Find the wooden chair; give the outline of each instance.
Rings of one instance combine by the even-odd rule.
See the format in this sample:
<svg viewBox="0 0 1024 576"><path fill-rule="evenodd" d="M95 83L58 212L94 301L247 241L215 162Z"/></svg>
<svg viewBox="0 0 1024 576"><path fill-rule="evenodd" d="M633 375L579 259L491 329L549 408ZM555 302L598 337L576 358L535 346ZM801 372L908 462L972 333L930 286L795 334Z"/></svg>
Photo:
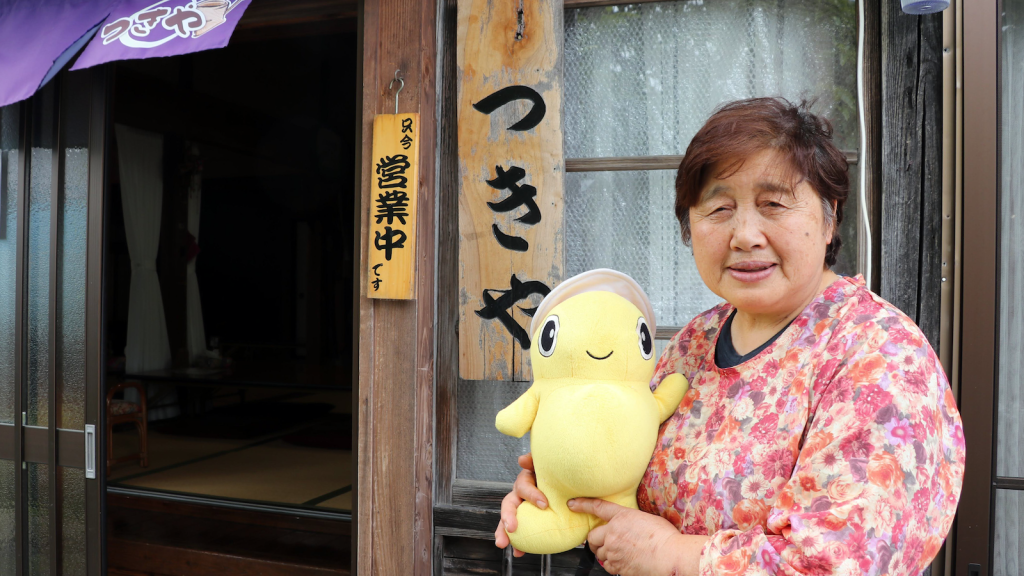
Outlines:
<svg viewBox="0 0 1024 576"><path fill-rule="evenodd" d="M122 462L138 459L142 468L148 467L147 407L145 387L139 382L123 382L114 386L108 391L106 403L107 467L108 475L112 466ZM113 447L113 425L122 423L134 423L139 433L139 452L115 459ZM116 393L130 388L137 389L140 399L138 403L113 398Z"/></svg>

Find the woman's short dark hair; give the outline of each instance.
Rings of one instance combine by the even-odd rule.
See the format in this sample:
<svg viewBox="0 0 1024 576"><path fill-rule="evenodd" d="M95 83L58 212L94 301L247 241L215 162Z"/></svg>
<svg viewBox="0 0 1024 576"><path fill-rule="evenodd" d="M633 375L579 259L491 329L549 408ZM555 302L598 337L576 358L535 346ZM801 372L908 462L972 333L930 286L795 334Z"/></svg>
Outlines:
<svg viewBox="0 0 1024 576"><path fill-rule="evenodd" d="M728 175L738 170L744 160L764 150L774 150L787 158L800 181L807 181L822 200L826 223L832 225L832 240L826 249L825 264L831 268L836 262L840 247L839 227L843 217L843 207L849 192L848 163L844 154L832 141L832 125L828 120L809 112L807 101L794 104L785 99L777 98L755 98L730 102L719 107L691 140L677 173L675 213L681 225L683 241L689 245L691 238L689 210L700 202L701 192L711 166L719 162L730 161L723 171Z"/></svg>

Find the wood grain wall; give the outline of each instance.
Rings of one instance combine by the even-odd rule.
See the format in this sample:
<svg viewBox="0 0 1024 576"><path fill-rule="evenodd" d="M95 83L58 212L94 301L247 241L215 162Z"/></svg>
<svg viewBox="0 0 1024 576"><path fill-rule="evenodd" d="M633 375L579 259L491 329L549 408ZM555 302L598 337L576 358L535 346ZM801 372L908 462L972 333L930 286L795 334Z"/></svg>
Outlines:
<svg viewBox="0 0 1024 576"><path fill-rule="evenodd" d="M898 2L881 1L881 88L882 98L881 177L881 231L880 294L917 322L935 350L939 350L941 269L942 177L941 163L942 145L942 15L911 16L903 13Z"/></svg>
<svg viewBox="0 0 1024 576"><path fill-rule="evenodd" d="M357 489L353 513L358 523L356 573L363 575L431 574L433 542L432 529L434 343L436 162L436 41L437 3L419 0L364 0L361 13L362 81L361 105L360 192L356 207L360 216L359 311ZM415 277L417 299L409 301L371 300L366 298L367 233L369 222L372 128L374 114L394 112L394 93L387 88L398 69L405 81L398 103L399 112L419 112L421 120L417 253Z"/></svg>

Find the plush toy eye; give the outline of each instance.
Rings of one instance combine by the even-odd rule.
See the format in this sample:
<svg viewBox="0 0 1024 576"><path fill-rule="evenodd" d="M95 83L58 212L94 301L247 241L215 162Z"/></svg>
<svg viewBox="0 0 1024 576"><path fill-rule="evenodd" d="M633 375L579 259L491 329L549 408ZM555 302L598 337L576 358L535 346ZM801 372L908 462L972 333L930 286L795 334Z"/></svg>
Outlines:
<svg viewBox="0 0 1024 576"><path fill-rule="evenodd" d="M550 357L553 353L557 339L557 335L559 328L559 321L557 316L551 315L545 321L540 334L539 343L539 351L543 357Z"/></svg>
<svg viewBox="0 0 1024 576"><path fill-rule="evenodd" d="M642 357L646 360L652 359L654 348L654 342L649 328L644 317L639 317L636 330L638 335L638 342Z"/></svg>

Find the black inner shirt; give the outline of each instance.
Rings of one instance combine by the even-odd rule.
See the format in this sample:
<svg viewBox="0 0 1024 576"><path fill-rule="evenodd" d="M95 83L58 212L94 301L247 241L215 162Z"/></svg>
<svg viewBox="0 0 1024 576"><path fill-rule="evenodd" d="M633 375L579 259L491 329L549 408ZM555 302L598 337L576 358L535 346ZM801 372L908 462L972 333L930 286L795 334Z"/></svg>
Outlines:
<svg viewBox="0 0 1024 576"><path fill-rule="evenodd" d="M777 340L782 333L787 329L792 322L792 320L784 327L767 341L752 351L744 355L740 355L734 347L731 335L731 329L736 310L733 310L729 316L723 327L717 342L715 352L715 363L718 368L724 369L734 367L754 357Z"/></svg>

